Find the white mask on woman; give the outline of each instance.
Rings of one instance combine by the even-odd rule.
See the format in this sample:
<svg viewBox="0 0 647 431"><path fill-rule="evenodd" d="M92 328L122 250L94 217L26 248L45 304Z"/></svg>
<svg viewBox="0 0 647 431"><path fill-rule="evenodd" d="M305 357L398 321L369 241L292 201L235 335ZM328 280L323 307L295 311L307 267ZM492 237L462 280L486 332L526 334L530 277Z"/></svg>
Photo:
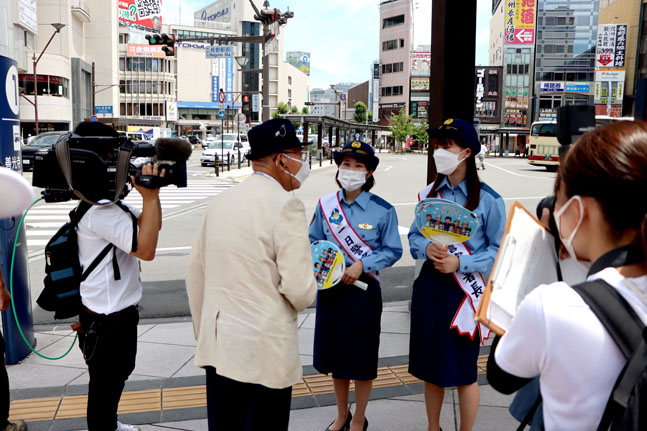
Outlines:
<svg viewBox="0 0 647 431"><path fill-rule="evenodd" d="M365 184L367 171L359 171L339 168L337 178L343 189L350 192L355 191L359 189Z"/></svg>
<svg viewBox="0 0 647 431"><path fill-rule="evenodd" d="M573 259L577 259L575 251L573 247L573 241L577 232L583 220L583 205L581 197L578 195L574 195L557 211L553 214L557 228L559 237L562 243L569 254ZM562 238L560 230L560 225L561 217L570 205L574 200L577 200L579 204L580 208L580 214L576 226L570 235L567 239Z"/></svg>
<svg viewBox="0 0 647 431"><path fill-rule="evenodd" d="M466 149L456 154L442 148L434 150L433 156L435 163L438 174L439 173L447 176L452 174L460 163L466 159L464 158L459 160L459 156L464 152L468 150Z"/></svg>

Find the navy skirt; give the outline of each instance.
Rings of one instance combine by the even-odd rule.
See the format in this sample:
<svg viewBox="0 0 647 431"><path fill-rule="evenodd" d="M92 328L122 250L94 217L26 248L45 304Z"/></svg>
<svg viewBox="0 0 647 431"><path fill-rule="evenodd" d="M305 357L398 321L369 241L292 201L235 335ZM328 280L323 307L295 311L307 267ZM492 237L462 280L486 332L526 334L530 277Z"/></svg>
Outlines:
<svg viewBox="0 0 647 431"><path fill-rule="evenodd" d="M377 377L378 356L382 307L382 297L379 282L364 273L359 278L368 284L368 289L365 291L355 286L342 284L318 292L314 341L314 351L313 366L322 374L332 373L333 378L353 380L371 380Z"/></svg>
<svg viewBox="0 0 647 431"><path fill-rule="evenodd" d="M411 306L411 321L409 361L409 373L426 382L442 387L469 385L477 381L477 362L480 340L477 331L473 341L469 335L459 335L457 329L449 329L455 314L466 295L451 274L442 274L435 269L431 260L427 260L424 264L419 276L414 282Z"/></svg>

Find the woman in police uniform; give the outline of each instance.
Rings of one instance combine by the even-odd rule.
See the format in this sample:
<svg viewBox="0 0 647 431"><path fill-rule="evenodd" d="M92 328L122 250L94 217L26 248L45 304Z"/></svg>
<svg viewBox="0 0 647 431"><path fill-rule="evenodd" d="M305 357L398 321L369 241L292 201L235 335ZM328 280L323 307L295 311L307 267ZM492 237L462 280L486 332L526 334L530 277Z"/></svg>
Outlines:
<svg viewBox="0 0 647 431"><path fill-rule="evenodd" d="M470 123L457 119L449 119L440 128L427 130L434 146L434 158L438 174L435 181L419 194L420 199L438 197L458 203L476 214L479 222L478 229L465 244L462 255L452 254L448 248L431 242L420 233L414 221L408 234L411 254L416 259L425 259L421 272L414 283L411 306L410 364L408 372L424 381L425 401L430 431L438 431L440 415L445 388L457 386L459 399L461 431L471 430L475 420L479 401L479 390L477 381L477 360L480 342L490 335L486 328L475 324L473 317L487 273L491 271L505 226L505 207L501 197L478 178L475 159L481 146L474 128ZM473 286L459 284L471 273L470 279L480 283ZM464 245L458 245L451 250L460 249Z"/></svg>
<svg viewBox="0 0 647 431"><path fill-rule="evenodd" d="M335 180L342 189L320 198L309 233L311 241L327 240L337 244L343 252L347 267L340 284L318 293L314 346L314 367L323 374L332 373L339 415L325 430L367 430L368 422L364 416L373 381L377 375L377 370L382 302L378 271L394 264L402 256L402 246L399 236L397 216L394 207L380 197L369 192L375 183L373 175L379 161L370 145L358 140L345 145L341 151L334 153L334 159L339 168ZM354 420L349 409L348 400L350 380L355 380L356 409ZM366 292L352 284L358 279L368 284ZM346 225L343 237L338 239L335 232Z"/></svg>

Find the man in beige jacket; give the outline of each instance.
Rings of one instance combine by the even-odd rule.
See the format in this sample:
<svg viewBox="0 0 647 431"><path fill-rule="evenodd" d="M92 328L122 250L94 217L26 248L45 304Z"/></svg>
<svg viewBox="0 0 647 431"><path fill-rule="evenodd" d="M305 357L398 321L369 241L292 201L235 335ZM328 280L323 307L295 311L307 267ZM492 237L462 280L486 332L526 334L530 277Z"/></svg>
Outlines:
<svg viewBox="0 0 647 431"><path fill-rule="evenodd" d="M187 289L197 344L194 364L206 369L209 431L288 430L292 385L300 381L302 375L297 338L297 313L312 304L316 295L304 204L289 191L299 188L309 173L308 163L302 160L302 146L289 120L273 119L253 128L248 132L254 174L242 183L218 195L209 206L193 245L187 272Z"/></svg>

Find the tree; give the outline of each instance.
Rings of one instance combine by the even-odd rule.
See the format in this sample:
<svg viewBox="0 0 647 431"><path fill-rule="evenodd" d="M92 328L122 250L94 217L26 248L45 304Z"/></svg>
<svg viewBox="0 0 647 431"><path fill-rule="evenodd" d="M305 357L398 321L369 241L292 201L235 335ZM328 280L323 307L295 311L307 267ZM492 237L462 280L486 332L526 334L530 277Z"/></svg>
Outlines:
<svg viewBox="0 0 647 431"><path fill-rule="evenodd" d="M274 119L278 118L280 114L285 114L289 113L289 109L287 105L283 102L279 102L276 109L272 112L271 117Z"/></svg>
<svg viewBox="0 0 647 431"><path fill-rule="evenodd" d="M354 118L353 118L356 123L364 124L366 122L367 116L367 106L361 101L359 101L355 103L354 108L355 109Z"/></svg>
<svg viewBox="0 0 647 431"><path fill-rule="evenodd" d="M415 141L418 142L418 147L421 151L428 145L428 141L429 137L427 131L428 125L423 123L417 126L414 126L413 136Z"/></svg>
<svg viewBox="0 0 647 431"><path fill-rule="evenodd" d="M396 142L401 143L405 142L408 136L413 135L414 127L411 122L412 115L407 115L403 107L396 116L396 114L392 114L390 118L390 129L393 135Z"/></svg>
<svg viewBox="0 0 647 431"><path fill-rule="evenodd" d="M299 112L298 107L296 106L292 106L290 113L294 114L298 114Z"/></svg>
<svg viewBox="0 0 647 431"><path fill-rule="evenodd" d="M373 115L372 111L368 110L370 111L367 111L367 117L369 122L372 122L373 120Z"/></svg>
<svg viewBox="0 0 647 431"><path fill-rule="evenodd" d="M309 108L306 106L304 106L301 113L306 115L310 114Z"/></svg>

